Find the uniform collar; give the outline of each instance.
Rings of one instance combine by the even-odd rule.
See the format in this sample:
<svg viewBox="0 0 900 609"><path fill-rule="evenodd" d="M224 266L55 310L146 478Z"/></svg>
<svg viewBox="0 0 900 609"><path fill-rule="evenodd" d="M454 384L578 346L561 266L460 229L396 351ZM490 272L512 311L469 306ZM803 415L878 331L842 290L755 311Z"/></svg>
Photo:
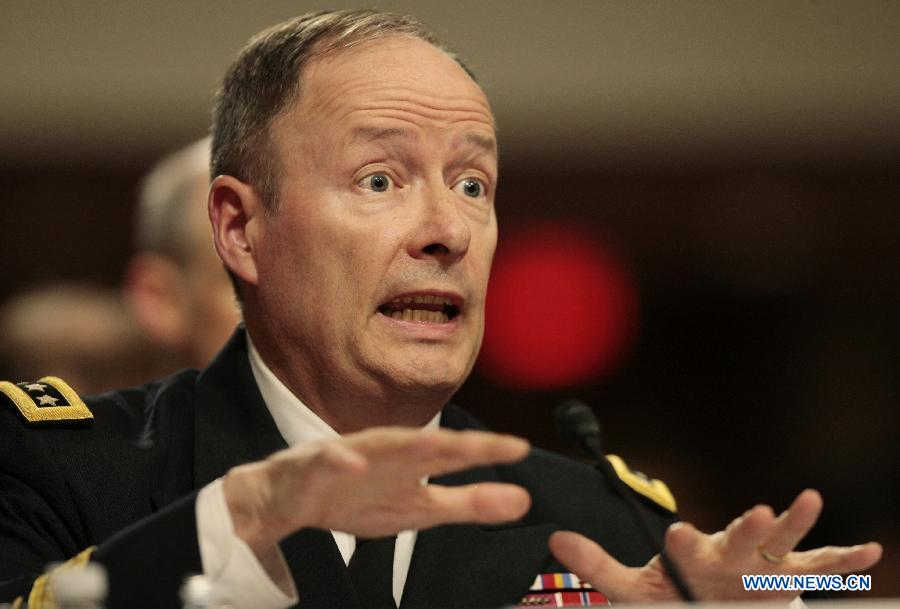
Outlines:
<svg viewBox="0 0 900 609"><path fill-rule="evenodd" d="M248 354L250 367L260 393L278 429L288 446L294 446L303 443L336 438L340 435L309 408L280 381L264 361L255 347L248 332L247 336Z"/></svg>
<svg viewBox="0 0 900 609"><path fill-rule="evenodd" d="M303 443L338 438L339 434L306 405L281 382L265 362L253 344L252 338L247 332L247 344L250 367L258 389L278 429L288 446L294 446ZM423 427L430 429L438 429L440 421L440 412Z"/></svg>

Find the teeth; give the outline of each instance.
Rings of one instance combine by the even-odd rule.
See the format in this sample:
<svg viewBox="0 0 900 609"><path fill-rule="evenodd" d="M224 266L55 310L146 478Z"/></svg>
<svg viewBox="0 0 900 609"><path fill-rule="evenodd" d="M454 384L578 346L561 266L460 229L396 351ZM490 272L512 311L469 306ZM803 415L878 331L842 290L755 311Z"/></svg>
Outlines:
<svg viewBox="0 0 900 609"><path fill-rule="evenodd" d="M393 319L424 323L447 323L450 319L448 315L441 311L432 311L416 309L404 309L401 311L397 310L392 312L389 316Z"/></svg>
<svg viewBox="0 0 900 609"><path fill-rule="evenodd" d="M422 323L446 323L450 322L450 316L442 310L434 311L429 309L449 306L458 312L452 300L447 297L430 294L418 294L414 295L397 297L390 301L390 307L383 313L393 319ZM425 305L420 307L415 305Z"/></svg>
<svg viewBox="0 0 900 609"><path fill-rule="evenodd" d="M394 304L398 304L402 303L406 304L410 303L421 304L430 304L453 305L451 299L444 297L432 295L416 295L412 297L408 296L400 298L396 298L391 301Z"/></svg>

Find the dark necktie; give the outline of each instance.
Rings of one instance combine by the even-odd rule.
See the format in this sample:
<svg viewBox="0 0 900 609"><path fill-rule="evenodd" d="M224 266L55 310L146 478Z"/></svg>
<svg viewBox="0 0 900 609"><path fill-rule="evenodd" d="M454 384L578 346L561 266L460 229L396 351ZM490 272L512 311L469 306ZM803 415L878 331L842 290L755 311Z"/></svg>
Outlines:
<svg viewBox="0 0 900 609"><path fill-rule="evenodd" d="M392 593L393 571L393 557L396 537L374 538L370 539L356 537L356 548L349 563L349 571L361 605L365 609L397 609Z"/></svg>

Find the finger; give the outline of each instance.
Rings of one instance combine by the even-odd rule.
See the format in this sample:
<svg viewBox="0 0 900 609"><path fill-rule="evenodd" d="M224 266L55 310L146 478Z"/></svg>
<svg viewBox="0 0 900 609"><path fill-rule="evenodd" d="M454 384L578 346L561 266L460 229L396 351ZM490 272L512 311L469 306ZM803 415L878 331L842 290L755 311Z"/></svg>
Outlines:
<svg viewBox="0 0 900 609"><path fill-rule="evenodd" d="M352 447L376 463L418 477L449 473L483 465L515 462L525 457L529 449L527 441L516 437L480 431L430 430L393 427L389 428L374 428L344 437Z"/></svg>
<svg viewBox="0 0 900 609"><path fill-rule="evenodd" d="M762 543L762 547L774 556L784 556L791 552L807 534L814 525L820 515L822 507L822 499L819 493L812 489L807 489L798 495L790 507L777 518L769 534Z"/></svg>
<svg viewBox="0 0 900 609"><path fill-rule="evenodd" d="M666 552L670 557L675 558L677 562L687 561L695 557L699 550L704 534L695 528L692 524L684 522L676 522L670 526L665 535L665 546Z"/></svg>
<svg viewBox="0 0 900 609"><path fill-rule="evenodd" d="M437 476L452 473L479 466L517 462L527 455L530 446L527 441L513 436L477 431L465 431L437 430L422 432L416 441L411 455L412 461L419 469L421 475Z"/></svg>
<svg viewBox="0 0 900 609"><path fill-rule="evenodd" d="M368 467L368 460L360 453L344 443L338 442L330 442L323 446L317 457L322 465L333 473L361 474L365 472Z"/></svg>
<svg viewBox="0 0 900 609"><path fill-rule="evenodd" d="M382 457L404 453L408 456L409 452L419 439L425 433L421 428L393 426L391 427L373 427L360 432L345 435L341 438L356 450L369 457L377 459Z"/></svg>
<svg viewBox="0 0 900 609"><path fill-rule="evenodd" d="M514 436L473 430L463 431L440 430L423 432L420 441L424 456L446 459L450 463L457 461L462 464L484 464L498 462L514 462L525 457L530 447L526 440Z"/></svg>
<svg viewBox="0 0 900 609"><path fill-rule="evenodd" d="M530 507L530 497L525 489L517 485L502 483L482 483L480 484L451 487L436 485L429 485L423 489L427 499L420 506L419 513L413 516L416 521L405 528L426 528L443 524L465 522L469 523L492 524L512 521L523 517Z"/></svg>
<svg viewBox="0 0 900 609"><path fill-rule="evenodd" d="M723 556L724 560L746 560L747 556L758 552L757 548L770 531L775 519L772 509L766 505L760 505L753 508L731 523L726 530L722 540Z"/></svg>
<svg viewBox="0 0 900 609"><path fill-rule="evenodd" d="M794 554L791 567L799 571L807 573L838 574L864 570L872 566L880 560L883 552L882 546L874 541L865 544L849 547L835 547L831 546Z"/></svg>
<svg viewBox="0 0 900 609"><path fill-rule="evenodd" d="M567 531L555 532L550 538L549 545L551 552L560 563L583 580L590 582L592 586L612 601L628 600L629 591L634 587L634 573L611 556L598 544L580 534Z"/></svg>
<svg viewBox="0 0 900 609"><path fill-rule="evenodd" d="M325 441L312 443L279 451L270 457L269 462L274 465L274 469L270 470L273 484L287 484L288 480L294 477L310 473L331 477L347 474L352 475L360 475L369 468L369 461L364 455L346 443L339 441Z"/></svg>

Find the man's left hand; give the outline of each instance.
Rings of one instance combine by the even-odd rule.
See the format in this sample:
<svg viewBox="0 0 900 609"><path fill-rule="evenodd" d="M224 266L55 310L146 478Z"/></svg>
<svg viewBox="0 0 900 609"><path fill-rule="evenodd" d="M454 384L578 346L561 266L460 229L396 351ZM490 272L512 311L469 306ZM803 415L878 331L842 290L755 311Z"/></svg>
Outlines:
<svg viewBox="0 0 900 609"><path fill-rule="evenodd" d="M797 497L789 509L776 518L770 506L758 505L733 521L725 530L711 535L702 533L690 524L681 522L672 525L665 537L665 552L676 564L698 600L734 600L791 599L798 594L794 591L749 592L744 590L741 575L758 574L842 574L867 569L881 558L882 546L873 542L851 547L826 547L800 552L794 550L818 519L822 506L821 496L815 490L806 490ZM644 567L630 568L618 562L596 543L579 534L565 531L554 534L550 540L550 550L560 562L614 602L679 601L679 595L665 571L657 555Z"/></svg>

